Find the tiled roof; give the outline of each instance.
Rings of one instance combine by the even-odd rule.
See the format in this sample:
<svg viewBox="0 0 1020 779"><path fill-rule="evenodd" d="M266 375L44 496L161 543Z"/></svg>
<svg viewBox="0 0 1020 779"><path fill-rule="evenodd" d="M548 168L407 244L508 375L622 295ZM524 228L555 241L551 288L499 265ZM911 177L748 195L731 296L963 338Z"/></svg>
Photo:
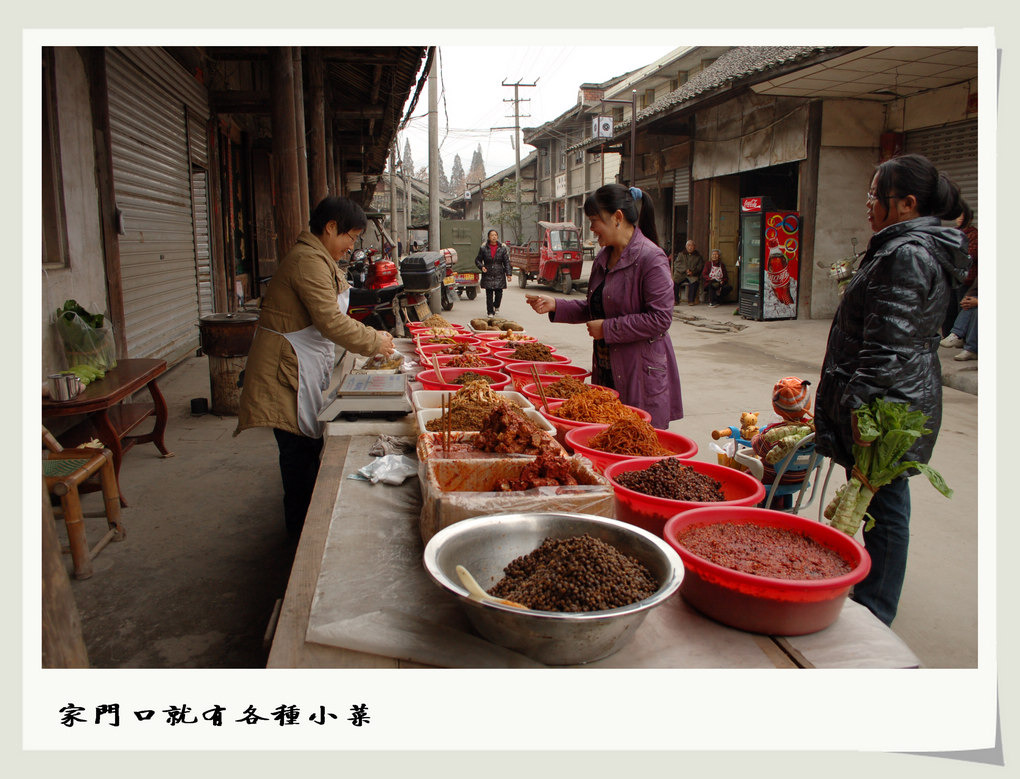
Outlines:
<svg viewBox="0 0 1020 779"><path fill-rule="evenodd" d="M657 100L650 106L638 112L638 121L649 117L692 99L704 93L763 71L806 58L832 47L794 46L744 46L731 49L723 54L714 62L677 89Z"/></svg>
<svg viewBox="0 0 1020 779"><path fill-rule="evenodd" d="M741 46L728 50L707 67L697 73L677 89L656 100L653 104L638 112L637 118L639 122L693 100L706 93L753 75L800 60L805 60L834 47L816 46ZM587 146L599 139L587 138L566 150L569 151ZM622 128L630 126L630 120L616 124L615 130L618 134Z"/></svg>

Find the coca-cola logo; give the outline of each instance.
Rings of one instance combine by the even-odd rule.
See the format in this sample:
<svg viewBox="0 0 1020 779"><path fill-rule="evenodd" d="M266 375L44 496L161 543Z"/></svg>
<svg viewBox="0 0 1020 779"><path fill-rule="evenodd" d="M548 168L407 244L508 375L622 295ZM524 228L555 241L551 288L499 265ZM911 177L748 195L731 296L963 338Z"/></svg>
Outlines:
<svg viewBox="0 0 1020 779"><path fill-rule="evenodd" d="M741 205L742 211L760 211L762 207L762 202L760 197L752 197L748 198L743 198Z"/></svg>

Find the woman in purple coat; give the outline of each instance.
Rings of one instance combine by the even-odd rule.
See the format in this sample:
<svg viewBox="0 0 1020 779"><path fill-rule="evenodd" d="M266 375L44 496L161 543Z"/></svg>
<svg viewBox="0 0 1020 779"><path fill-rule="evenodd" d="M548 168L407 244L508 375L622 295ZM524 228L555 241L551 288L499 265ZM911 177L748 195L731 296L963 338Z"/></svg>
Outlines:
<svg viewBox="0 0 1020 779"><path fill-rule="evenodd" d="M539 295L526 295L527 301L537 313L547 313L554 322L585 323L593 342L592 383L617 389L621 402L650 412L654 428L666 429L671 421L683 417L680 380L672 343L668 332L673 320L673 285L668 258L657 243L653 204L649 196L637 188L611 184L600 188L584 202L584 211L602 249L594 260L585 301L561 299Z"/></svg>

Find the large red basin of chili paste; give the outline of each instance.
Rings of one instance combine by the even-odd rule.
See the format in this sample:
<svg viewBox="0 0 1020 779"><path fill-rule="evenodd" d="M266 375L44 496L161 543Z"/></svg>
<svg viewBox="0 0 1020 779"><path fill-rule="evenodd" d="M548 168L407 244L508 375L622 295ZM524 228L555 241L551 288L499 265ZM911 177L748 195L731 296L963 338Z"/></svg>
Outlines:
<svg viewBox="0 0 1020 779"><path fill-rule="evenodd" d="M871 560L859 542L825 524L783 512L750 507L716 506L690 509L667 520L662 538L681 555L685 571L680 593L691 606L711 618L737 629L772 635L800 635L823 630L837 619L852 585L866 577ZM707 534L713 538L699 555L683 543L686 533ZM688 543L697 548L692 536Z"/></svg>

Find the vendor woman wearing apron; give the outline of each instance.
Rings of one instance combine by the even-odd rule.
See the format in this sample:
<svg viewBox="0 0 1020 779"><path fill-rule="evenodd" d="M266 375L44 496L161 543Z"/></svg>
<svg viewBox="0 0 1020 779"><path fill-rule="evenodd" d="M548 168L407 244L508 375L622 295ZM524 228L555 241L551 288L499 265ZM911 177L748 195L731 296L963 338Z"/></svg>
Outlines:
<svg viewBox="0 0 1020 779"><path fill-rule="evenodd" d="M317 476L325 426L317 418L327 402L325 395L335 364L335 343L359 355L390 354L395 350L391 333L370 328L347 315L350 288L339 262L348 255L368 223L361 206L344 197L327 197L316 206L309 220L309 230L302 232L275 272L262 300L259 324L246 362L235 435L250 427L272 427L278 444L284 492L285 523L292 536L300 533Z"/></svg>

